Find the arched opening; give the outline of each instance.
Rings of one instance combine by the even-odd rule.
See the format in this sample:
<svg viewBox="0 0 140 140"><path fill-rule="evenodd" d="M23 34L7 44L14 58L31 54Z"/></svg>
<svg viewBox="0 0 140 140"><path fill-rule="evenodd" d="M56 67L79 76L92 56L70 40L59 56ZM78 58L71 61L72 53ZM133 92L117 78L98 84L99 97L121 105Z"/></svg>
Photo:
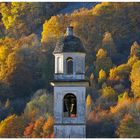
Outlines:
<svg viewBox="0 0 140 140"><path fill-rule="evenodd" d="M66 68L67 74L73 74L73 58L69 57L66 59Z"/></svg>
<svg viewBox="0 0 140 140"><path fill-rule="evenodd" d="M63 99L63 109L64 117L76 117L77 113L77 100L75 95L71 93L69 93L65 95Z"/></svg>

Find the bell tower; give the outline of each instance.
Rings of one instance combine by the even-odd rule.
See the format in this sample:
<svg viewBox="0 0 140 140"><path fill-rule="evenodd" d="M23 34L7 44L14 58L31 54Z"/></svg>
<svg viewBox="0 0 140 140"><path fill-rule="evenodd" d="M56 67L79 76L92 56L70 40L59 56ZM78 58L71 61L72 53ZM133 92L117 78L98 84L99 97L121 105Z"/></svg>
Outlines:
<svg viewBox="0 0 140 140"><path fill-rule="evenodd" d="M85 105L86 89L89 85L89 84L88 80L85 80L85 50L81 41L78 37L74 36L73 31L73 27L72 26L68 27L67 26L66 35L57 41L55 49L53 53L55 57L55 70L54 79L51 83L52 86L54 86L54 117L55 121L54 128L54 137L57 138L85 138L86 136L86 109Z"/></svg>

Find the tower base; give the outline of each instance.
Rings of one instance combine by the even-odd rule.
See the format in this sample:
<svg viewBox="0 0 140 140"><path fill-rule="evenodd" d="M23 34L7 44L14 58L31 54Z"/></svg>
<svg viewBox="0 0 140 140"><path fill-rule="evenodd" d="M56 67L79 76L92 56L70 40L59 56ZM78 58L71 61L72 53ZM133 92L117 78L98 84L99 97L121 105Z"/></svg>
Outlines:
<svg viewBox="0 0 140 140"><path fill-rule="evenodd" d="M57 138L86 138L86 125L54 125L54 137Z"/></svg>

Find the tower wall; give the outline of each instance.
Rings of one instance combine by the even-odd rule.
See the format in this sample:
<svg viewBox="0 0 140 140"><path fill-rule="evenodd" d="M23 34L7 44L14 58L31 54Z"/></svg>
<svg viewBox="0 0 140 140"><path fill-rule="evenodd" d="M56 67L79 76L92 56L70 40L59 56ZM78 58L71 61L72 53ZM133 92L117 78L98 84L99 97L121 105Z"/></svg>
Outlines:
<svg viewBox="0 0 140 140"><path fill-rule="evenodd" d="M65 124L85 124L86 120L85 115L85 98L86 88L84 87L54 87L54 112L55 124L62 124L60 123ZM77 99L77 117L74 118L64 117L63 112L63 100L64 96L68 93L71 93L75 95Z"/></svg>
<svg viewBox="0 0 140 140"><path fill-rule="evenodd" d="M55 74L60 74L67 75L66 70L66 59L69 57L73 58L74 65L73 67L73 71L74 73L72 74L76 76L74 78L78 78L76 77L78 74L84 74L85 72L85 54L81 53L72 53L74 54L70 53L62 53L60 54L55 54ZM57 60L60 59L60 61ZM83 78L84 80L84 77Z"/></svg>
<svg viewBox="0 0 140 140"><path fill-rule="evenodd" d="M86 126L84 125L55 125L54 128L54 134L55 138L85 138L86 136Z"/></svg>
<svg viewBox="0 0 140 140"><path fill-rule="evenodd" d="M54 134L55 138L70 138L68 137L75 138L82 138L86 137L86 126L85 109L85 98L86 88L84 87L54 87L54 113L55 121L54 130ZM73 118L68 117L64 117L63 112L63 100L64 96L68 93L71 93L75 95L77 99L77 116Z"/></svg>

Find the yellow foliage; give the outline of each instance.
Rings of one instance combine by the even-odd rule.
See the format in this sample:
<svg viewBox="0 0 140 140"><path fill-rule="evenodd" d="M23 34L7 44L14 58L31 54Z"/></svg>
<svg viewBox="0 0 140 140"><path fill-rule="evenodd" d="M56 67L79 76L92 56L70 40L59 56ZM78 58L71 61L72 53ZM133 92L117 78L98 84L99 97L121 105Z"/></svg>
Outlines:
<svg viewBox="0 0 140 140"><path fill-rule="evenodd" d="M116 106L110 108L111 113L120 115L118 114L119 112L122 113L123 116L123 113L127 113L129 109L129 105L132 104L132 100L130 98L127 98L120 100L117 104Z"/></svg>
<svg viewBox="0 0 140 140"><path fill-rule="evenodd" d="M7 47L5 46L0 46L0 63L4 63L4 62L6 59L9 52L8 51Z"/></svg>
<svg viewBox="0 0 140 140"><path fill-rule="evenodd" d="M103 48L99 49L96 55L97 59L105 58L107 56L107 52L103 49L101 49Z"/></svg>
<svg viewBox="0 0 140 140"><path fill-rule="evenodd" d="M26 123L24 120L24 118L16 116L17 115L13 115L9 116L4 120L0 122L0 137L3 138L15 138L22 137L22 136Z"/></svg>
<svg viewBox="0 0 140 140"><path fill-rule="evenodd" d="M117 74L118 74L117 67L113 67L115 68L110 69L109 78L111 80L117 80L118 79Z"/></svg>
<svg viewBox="0 0 140 140"><path fill-rule="evenodd" d="M67 18L68 17L62 16L53 16L49 19L51 20L45 21L45 23L43 25L43 29L41 42L44 43L48 41L49 39L53 38L55 39L63 35L64 35L66 27L68 24L67 20L66 22Z"/></svg>
<svg viewBox="0 0 140 140"><path fill-rule="evenodd" d="M108 9L112 9L111 5L112 7L111 3L107 2L102 2L101 4L97 4L93 9L93 15L98 15L106 13Z"/></svg>
<svg viewBox="0 0 140 140"><path fill-rule="evenodd" d="M87 98L86 99L86 104L87 108L89 105L90 107L92 103L92 99L90 95L88 94Z"/></svg>
<svg viewBox="0 0 140 140"><path fill-rule="evenodd" d="M134 63L138 61L138 57L134 55L135 56L130 57L128 60L127 64L131 66L132 67Z"/></svg>
<svg viewBox="0 0 140 140"><path fill-rule="evenodd" d="M135 63L134 64L132 67L131 76L130 74L131 86L132 90L134 93L135 97L140 97L140 60Z"/></svg>
<svg viewBox="0 0 140 140"><path fill-rule="evenodd" d="M102 68L99 72L99 80L106 79L106 73Z"/></svg>
<svg viewBox="0 0 140 140"><path fill-rule="evenodd" d="M106 87L102 89L102 97L107 99L109 101L114 101L116 96L116 92L115 91L112 87L108 86L110 87Z"/></svg>

